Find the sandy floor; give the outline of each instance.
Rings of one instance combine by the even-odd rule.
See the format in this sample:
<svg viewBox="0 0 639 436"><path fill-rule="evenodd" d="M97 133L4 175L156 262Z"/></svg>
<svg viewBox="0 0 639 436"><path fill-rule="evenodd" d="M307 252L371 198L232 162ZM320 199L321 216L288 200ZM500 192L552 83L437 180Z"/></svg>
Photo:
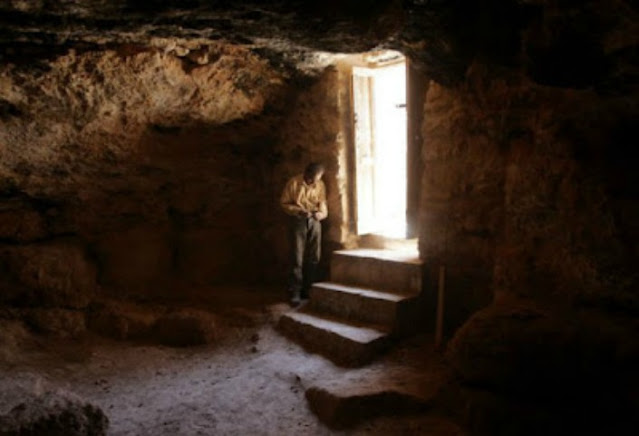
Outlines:
<svg viewBox="0 0 639 436"><path fill-rule="evenodd" d="M72 392L101 407L110 419L110 435L324 435L328 434L387 435L459 435L455 427L435 417L423 416L377 418L346 432L332 432L309 411L304 395L305 389L319 382L357 376L363 379L371 375L393 370L394 363L404 360L402 353L415 353L420 344L416 341L397 350L389 357L363 370L348 370L337 367L320 356L309 354L274 331L272 315L268 321L251 327L227 328L217 344L183 349L112 341L94 337L74 343L35 338L18 331L0 354L0 413L5 413L25 397L47 391L60 389ZM283 305L271 306L271 313L283 310Z"/></svg>

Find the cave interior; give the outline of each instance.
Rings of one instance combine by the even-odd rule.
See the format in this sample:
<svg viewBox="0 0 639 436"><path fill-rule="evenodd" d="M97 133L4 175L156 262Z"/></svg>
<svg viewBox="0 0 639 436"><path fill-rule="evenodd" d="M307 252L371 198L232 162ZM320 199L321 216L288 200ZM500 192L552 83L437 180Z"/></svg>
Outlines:
<svg viewBox="0 0 639 436"><path fill-rule="evenodd" d="M346 426L354 434L513 435L630 435L639 427L639 269L639 172L632 151L637 145L639 6L634 0L348 0L323 2L191 0L0 0L0 391L0 435L41 434L331 434ZM359 369L345 369L299 347L277 334L278 319L288 311L286 288L289 267L288 222L278 202L285 183L311 161L324 164L329 216L324 222L319 279L331 277L331 254L344 249L409 247L421 261L421 303L413 334L376 362ZM390 377L430 384L428 406L397 398ZM385 84L383 75L400 64L403 83ZM380 170L393 162L401 165L383 179ZM374 102L386 99L391 110L378 113ZM396 201L401 217L384 215ZM72 416L74 430L64 427L64 412ZM379 141L373 159L369 154L373 135ZM391 223L383 232L376 218ZM342 384L340 396L330 389Z"/></svg>

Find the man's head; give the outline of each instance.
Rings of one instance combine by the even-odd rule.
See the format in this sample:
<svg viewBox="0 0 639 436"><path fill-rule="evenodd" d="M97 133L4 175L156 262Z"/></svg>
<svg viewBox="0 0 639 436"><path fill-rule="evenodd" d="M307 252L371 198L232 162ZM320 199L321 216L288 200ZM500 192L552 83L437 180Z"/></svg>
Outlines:
<svg viewBox="0 0 639 436"><path fill-rule="evenodd" d="M308 184L312 184L318 181L322 178L324 171L324 166L320 163L313 162L307 165L304 171L304 176L303 174L304 179Z"/></svg>

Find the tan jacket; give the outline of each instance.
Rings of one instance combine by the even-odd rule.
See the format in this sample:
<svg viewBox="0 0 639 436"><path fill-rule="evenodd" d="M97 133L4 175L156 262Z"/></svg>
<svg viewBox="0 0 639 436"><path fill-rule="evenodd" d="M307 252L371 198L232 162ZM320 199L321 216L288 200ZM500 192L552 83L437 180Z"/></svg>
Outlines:
<svg viewBox="0 0 639 436"><path fill-rule="evenodd" d="M312 185L305 183L302 173L290 179L287 183L282 193L280 201L283 210L288 214L294 216L298 216L303 214L319 212L318 220L326 219L328 213L326 199L326 192L324 183L321 180Z"/></svg>

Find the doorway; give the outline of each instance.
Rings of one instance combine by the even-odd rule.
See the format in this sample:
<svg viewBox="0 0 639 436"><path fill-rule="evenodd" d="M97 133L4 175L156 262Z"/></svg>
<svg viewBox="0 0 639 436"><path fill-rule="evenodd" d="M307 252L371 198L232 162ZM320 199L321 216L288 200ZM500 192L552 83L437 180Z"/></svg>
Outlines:
<svg viewBox="0 0 639 436"><path fill-rule="evenodd" d="M355 226L357 235L373 234L389 238L402 239L407 238L407 158L406 63L403 56L396 56L390 60L374 65L353 67L352 82L353 93L355 178Z"/></svg>

